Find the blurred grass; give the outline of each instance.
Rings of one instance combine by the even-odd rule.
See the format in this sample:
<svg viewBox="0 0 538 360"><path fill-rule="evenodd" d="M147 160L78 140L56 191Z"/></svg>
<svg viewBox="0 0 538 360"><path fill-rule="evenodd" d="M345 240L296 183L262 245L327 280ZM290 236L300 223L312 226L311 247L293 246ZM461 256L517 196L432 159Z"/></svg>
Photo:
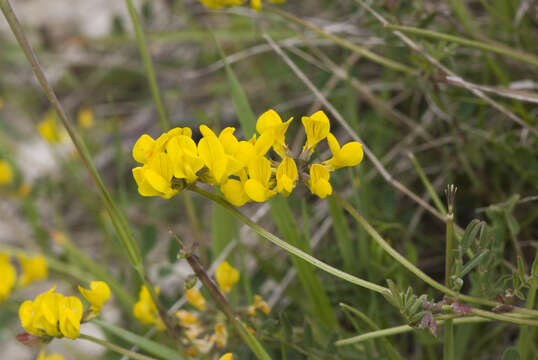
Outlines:
<svg viewBox="0 0 538 360"><path fill-rule="evenodd" d="M178 3L172 0L166 12L147 4L154 11L141 17L160 90L172 126L196 126L210 122L215 129L233 125L247 138L253 133L255 116L270 108L276 108L283 118L303 116L315 98L271 50L247 55L254 46L265 44L260 35L266 31L274 40L301 39L298 46L283 49L320 90L334 74L338 79L328 98L380 159L391 151L394 155L384 163L391 175L441 210L442 194L436 183L454 183L459 187L455 222L463 227L475 217L490 222L497 260L486 280L466 276L464 290L478 296L493 297L512 285L496 281L509 276L517 254L511 235L522 248L528 269L536 251L538 209L535 201L521 202L506 210L518 225L515 234L502 216L477 210L519 194L523 199L535 196L538 185L537 138L467 91L447 84L442 73L411 50L356 3L318 1L307 4L290 3L279 8L353 44L367 44L371 52L411 68L415 76L407 76L360 57L348 71L348 80L336 75L335 64L344 68L351 50L335 45L318 45L323 38L280 17L262 11L257 16L241 11L206 12L195 2L178 11ZM215 259L232 239L239 239L239 225L222 209L193 196L193 209L201 225L197 236L183 202L141 198L129 173L134 164L129 154L135 140L144 132L156 137L161 131L135 42L124 30L97 38L78 36L63 28L64 35L57 35L54 24L47 23L41 28L30 29L44 67L53 73L54 87L70 115L82 105L90 105L97 115L96 127L81 131L113 196L133 226L153 281L168 285L162 300L171 304L183 293L182 278L171 270L177 267L175 248L161 245L171 229L201 243L208 259ZM51 213L58 213L80 252L114 276L133 298L140 285L124 262L116 260L122 250L80 161L56 149L59 168L28 176L33 165L21 159L21 148L37 148L34 126L48 109L42 93L35 87L22 53L7 34L0 35L0 94L5 106L0 110L1 156L8 156L17 165L18 183L1 190L2 201L11 209L24 209L14 215L23 225L6 218L10 228L18 229L6 244L49 251L57 262L78 268L71 275L97 276L81 272L84 263L68 262L69 255L50 242L49 233L59 228ZM538 22L530 7L517 22L516 17L523 2L453 0L445 4L420 1L376 3L375 9L394 24L418 29L407 34L437 59L467 81L477 84L510 88L524 87L535 94L537 69L531 63L488 51L493 48L512 49L535 58ZM352 320L336 307L339 302L349 303L382 329L405 323L398 312L381 297L326 275L292 257L298 275L275 301L269 321L250 323L275 358L343 359L382 358L388 353L386 340L367 343L363 346L330 348L331 336L318 330L329 324L340 339L375 329ZM304 231L300 208L292 197L288 204L279 198L260 223L275 233L273 226L289 242L340 269L380 285L390 276L404 289L411 284L416 292L439 296L399 266L331 200L318 201L301 189L296 195L307 204L308 231ZM444 228L439 222L381 179L367 159L356 169L334 173L334 189L351 192L348 199L391 245L438 282L443 280ZM243 286L234 288L234 304L238 309L251 303L250 290L269 299L291 268L289 261L272 247L248 235L236 256L229 256L242 271ZM484 323L455 326L456 358L498 358L506 348L517 344L522 359L531 359L536 349L536 329ZM440 342L430 335L417 331L389 339L404 358L438 359L441 354ZM535 128L538 111L534 103L491 95L494 100ZM317 247L309 249L308 241L328 216L333 223ZM22 205L13 195L23 181L31 181L33 191ZM242 53L246 56L223 68L210 67L224 57ZM4 338L9 338L18 324L13 318L0 326ZM126 317L118 325L140 334L140 326ZM332 120L333 130L343 140L349 135ZM423 171L418 173L406 153L411 150ZM233 351L248 359L248 352L234 341ZM531 295L526 301L515 299L519 305L537 308ZM300 133L298 124L292 124L287 142ZM257 207L247 205L243 211L250 216ZM416 135L420 125L431 137ZM70 271L58 266L54 277ZM412 126L396 120L405 114ZM67 58L68 49L82 56ZM156 233L143 235L151 225ZM484 288L489 279L496 289ZM222 48L219 52L209 28ZM255 267L248 267L249 259L254 259ZM458 40L471 38L479 44Z"/></svg>

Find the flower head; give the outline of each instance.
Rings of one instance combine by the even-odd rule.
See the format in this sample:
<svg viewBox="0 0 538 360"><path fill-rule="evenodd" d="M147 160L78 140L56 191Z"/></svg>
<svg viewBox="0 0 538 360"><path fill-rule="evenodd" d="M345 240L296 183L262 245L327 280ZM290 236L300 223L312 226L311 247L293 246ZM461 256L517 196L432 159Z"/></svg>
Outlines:
<svg viewBox="0 0 538 360"><path fill-rule="evenodd" d="M297 167L295 161L289 157L285 157L277 168L276 173L277 187L277 191L287 196L291 193L295 186L298 175Z"/></svg>
<svg viewBox="0 0 538 360"><path fill-rule="evenodd" d="M178 190L173 188L171 182L173 175L173 169L169 154L162 152L156 154L149 159L148 163L141 167L137 167L132 170L135 180L138 186L139 193L143 196L160 196L166 199L168 199L177 194Z"/></svg>
<svg viewBox="0 0 538 360"><path fill-rule="evenodd" d="M192 289L187 290L185 294L186 297L189 303L196 307L198 309L202 311L206 311L206 302L204 298L199 290L195 288L190 288Z"/></svg>
<svg viewBox="0 0 538 360"><path fill-rule="evenodd" d="M233 360L233 354L231 353L227 353L223 355L218 359L221 360Z"/></svg>
<svg viewBox="0 0 538 360"><path fill-rule="evenodd" d="M12 167L9 162L8 162L4 160L0 160L0 186L10 184L13 180L13 172Z"/></svg>
<svg viewBox="0 0 538 360"><path fill-rule="evenodd" d="M28 257L23 255L19 255L18 259L21 265L22 273L19 279L19 286L25 286L37 280L43 279L48 276L48 266L46 261L44 257L39 255L32 257Z"/></svg>
<svg viewBox="0 0 538 360"><path fill-rule="evenodd" d="M0 302L4 301L10 295L14 285L16 281L16 271L14 267L10 262L10 257L6 254L0 254L0 274L2 274L2 281L0 281Z"/></svg>
<svg viewBox="0 0 538 360"><path fill-rule="evenodd" d="M158 310L146 286L142 285L141 289L140 289L138 302L134 306L133 313L136 318L143 323L150 324L154 324L158 330L163 331L165 327L163 322L159 315ZM159 289L156 287L156 293L159 294Z"/></svg>
<svg viewBox="0 0 538 360"><path fill-rule="evenodd" d="M327 136L327 140L332 154L332 158L323 163L332 171L336 170L343 167L350 167L358 165L362 161L363 157L363 152L362 145L358 142L350 142L341 147L340 146L336 138L333 134L329 133Z"/></svg>
<svg viewBox="0 0 538 360"><path fill-rule="evenodd" d="M302 122L306 133L307 139L303 149L308 149L312 154L317 144L322 140L326 138L329 133L330 129L330 123L328 118L324 112L320 110L310 116L302 116Z"/></svg>
<svg viewBox="0 0 538 360"><path fill-rule="evenodd" d="M261 115L258 119L256 125L256 129L259 134L269 136L272 140L271 142L274 150L281 158L285 158L286 154L287 147L285 143L285 134L293 118L291 118L284 123L276 111L270 109Z"/></svg>
<svg viewBox="0 0 538 360"><path fill-rule="evenodd" d="M80 109L79 110L77 117L78 125L85 129L87 129L93 127L94 123L94 115L92 110L88 107L84 107Z"/></svg>
<svg viewBox="0 0 538 360"><path fill-rule="evenodd" d="M226 345L228 337L228 333L225 324L221 322L220 322L215 325L214 329L214 333L211 337L211 341L215 342L218 348L222 348Z"/></svg>
<svg viewBox="0 0 538 360"><path fill-rule="evenodd" d="M271 310L268 304L263 299L260 295L255 295L253 305L249 306L247 309L247 313L252 316L255 315L255 311L258 310L262 311L263 313L267 315L269 314Z"/></svg>
<svg viewBox="0 0 538 360"><path fill-rule="evenodd" d="M53 110L49 110L45 115L42 120L38 125L38 130L42 137L47 141L51 143L58 143L62 141L65 137L65 131L58 127L56 114Z"/></svg>
<svg viewBox="0 0 538 360"><path fill-rule="evenodd" d="M90 289L86 289L80 286L78 288L83 297L90 303L90 308L94 315L98 315L103 305L109 298L111 294L109 286L105 282L101 281L92 281L90 284Z"/></svg>
<svg viewBox="0 0 538 360"><path fill-rule="evenodd" d="M80 330L80 326L83 313L83 306L81 301L77 297L73 296L63 297L62 295L58 302L59 327L62 334L67 337L71 339L75 339L79 336Z"/></svg>
<svg viewBox="0 0 538 360"><path fill-rule="evenodd" d="M215 275L220 288L224 293L230 292L234 284L239 281L239 272L234 268L226 261L224 261L217 267Z"/></svg>
<svg viewBox="0 0 538 360"><path fill-rule="evenodd" d="M332 195L332 187L329 181L330 175L329 170L324 166L320 164L313 164L310 169L310 177L309 186L313 194L318 196L323 199L328 195Z"/></svg>

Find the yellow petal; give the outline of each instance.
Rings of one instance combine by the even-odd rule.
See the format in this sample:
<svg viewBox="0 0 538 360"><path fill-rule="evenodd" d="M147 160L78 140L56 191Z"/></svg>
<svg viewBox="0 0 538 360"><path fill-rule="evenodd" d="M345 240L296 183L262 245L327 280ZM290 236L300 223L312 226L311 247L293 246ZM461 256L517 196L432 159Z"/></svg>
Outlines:
<svg viewBox="0 0 538 360"><path fill-rule="evenodd" d="M221 360L233 360L233 354L231 353L227 353L223 355L218 359Z"/></svg>
<svg viewBox="0 0 538 360"><path fill-rule="evenodd" d="M277 169L276 175L277 181L277 191L282 192L285 196L289 195L295 186L295 182L298 176L298 173L295 161L289 157L285 157L283 161L279 165Z"/></svg>
<svg viewBox="0 0 538 360"><path fill-rule="evenodd" d="M307 136L307 140L305 144L304 148L313 151L318 142L326 138L329 133L330 129L330 123L328 118L323 111L320 110L309 117L302 117L302 122Z"/></svg>
<svg viewBox="0 0 538 360"><path fill-rule="evenodd" d="M259 134L263 134L266 130L271 129L278 126L282 124L282 120L278 113L272 109L270 109L262 114L258 119L256 125L256 129Z"/></svg>
<svg viewBox="0 0 538 360"><path fill-rule="evenodd" d="M0 185L4 185L9 184L13 181L13 171L11 166L8 162L4 160L0 160Z"/></svg>
<svg viewBox="0 0 538 360"><path fill-rule="evenodd" d="M195 288L190 288L192 289L187 290L185 294L186 299L194 306L198 309L202 311L206 311L206 302L204 298L199 290Z"/></svg>
<svg viewBox="0 0 538 360"><path fill-rule="evenodd" d="M332 187L329 182L330 174L328 169L324 166L320 164L313 164L310 169L310 180L309 185L312 193L320 197L320 198L324 198L328 195L332 195Z"/></svg>
<svg viewBox="0 0 538 360"><path fill-rule="evenodd" d="M241 206L250 200L250 199L246 192L245 192L243 184L238 180L232 179L228 179L227 182L222 185L220 189L223 193L228 201L235 206Z"/></svg>
<svg viewBox="0 0 538 360"><path fill-rule="evenodd" d="M234 268L226 261L223 261L217 268L215 274L218 284L222 291L226 293L231 291L233 285L239 281L239 272Z"/></svg>
<svg viewBox="0 0 538 360"><path fill-rule="evenodd" d="M137 141L134 146L132 153L134 160L138 162L143 164L147 162L152 153L152 150L155 144L155 140L150 136L144 133Z"/></svg>

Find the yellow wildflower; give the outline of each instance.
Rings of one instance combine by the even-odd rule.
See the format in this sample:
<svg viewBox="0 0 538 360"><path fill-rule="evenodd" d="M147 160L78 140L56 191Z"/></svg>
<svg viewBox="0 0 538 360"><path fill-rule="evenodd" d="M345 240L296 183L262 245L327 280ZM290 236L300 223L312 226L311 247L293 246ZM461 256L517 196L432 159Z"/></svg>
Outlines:
<svg viewBox="0 0 538 360"><path fill-rule="evenodd" d="M224 293L230 292L234 284L239 281L239 272L234 268L226 261L224 261L217 267L215 275L220 288Z"/></svg>
<svg viewBox="0 0 538 360"><path fill-rule="evenodd" d="M218 359L221 360L233 360L233 354L231 353L227 353L223 355Z"/></svg>
<svg viewBox="0 0 538 360"><path fill-rule="evenodd" d="M343 167L349 167L358 165L363 159L363 155L362 144L355 142L350 142L341 147L333 134L329 133L327 136L327 140L332 153L333 157L323 163L325 165L332 171L336 170Z"/></svg>
<svg viewBox="0 0 538 360"><path fill-rule="evenodd" d="M109 286L105 282L101 281L92 281L90 284L90 289L86 289L80 286L78 288L83 297L90 303L90 308L92 312L96 315L100 312L102 306L109 298L111 294Z"/></svg>
<svg viewBox="0 0 538 360"><path fill-rule="evenodd" d="M206 311L206 302L204 298L199 290L195 288L190 288L192 289L187 290L185 294L186 297L189 303L190 303L198 309L202 311Z"/></svg>
<svg viewBox="0 0 538 360"><path fill-rule="evenodd" d="M45 115L42 120L38 125L38 130L42 137L47 141L51 143L59 143L64 139L65 135L64 131L58 127L56 114L53 110L49 110Z"/></svg>
<svg viewBox="0 0 538 360"><path fill-rule="evenodd" d="M141 289L140 289L138 302L134 306L133 313L136 318L143 323L150 324L154 324L159 331L165 330L165 326L160 317L156 306L146 286L142 285ZM159 292L159 288L154 289L158 295Z"/></svg>
<svg viewBox="0 0 538 360"><path fill-rule="evenodd" d="M186 127L184 128L174 128L158 137L155 141L150 135L144 134L138 139L133 148L132 154L134 159L138 162L144 164L148 162L153 155L163 151L167 143L172 137L177 136L183 135L192 138L192 130Z"/></svg>
<svg viewBox="0 0 538 360"><path fill-rule="evenodd" d="M211 337L211 341L215 342L217 346L217 347L222 348L226 345L228 337L228 333L225 324L220 322L215 325L214 329L214 333Z"/></svg>
<svg viewBox="0 0 538 360"><path fill-rule="evenodd" d="M55 286L47 292L40 295L33 301L26 301L19 307L19 315L22 325L28 333L38 336L46 335L54 337L58 337L65 336L69 338L74 339L78 337L80 330L80 324L83 313L83 307L81 301L77 298L73 296L65 297L61 294L55 292Z"/></svg>
<svg viewBox="0 0 538 360"><path fill-rule="evenodd" d="M256 125L256 129L261 135L268 134L273 139L272 144L273 148L278 155L283 159L286 155L287 147L285 143L285 134L293 118L291 118L287 121L283 122L281 118L276 111L270 109L261 115L258 119Z"/></svg>
<svg viewBox="0 0 538 360"><path fill-rule="evenodd" d="M48 266L46 261L44 257L40 255L37 255L31 258L23 255L19 255L18 259L21 265L22 273L19 279L18 286L26 286L34 281L46 278L48 275Z"/></svg>
<svg viewBox="0 0 538 360"><path fill-rule="evenodd" d="M63 356L59 354L53 354L46 356L44 350L42 350L39 354L38 358L35 360L65 360Z"/></svg>
<svg viewBox="0 0 538 360"><path fill-rule="evenodd" d="M235 179L228 179L220 188L225 197L229 202L235 206L243 206L246 202L250 201L250 198L245 191L243 182Z"/></svg>
<svg viewBox="0 0 538 360"><path fill-rule="evenodd" d="M277 184L277 191L285 196L289 196L295 186L298 175L297 167L295 161L289 157L285 157L282 161L277 168L276 174Z"/></svg>
<svg viewBox="0 0 538 360"><path fill-rule="evenodd" d="M318 196L323 199L328 195L332 195L332 189L331 185L329 181L330 175L329 170L324 166L320 164L313 164L310 169L310 177L309 186L312 193Z"/></svg>
<svg viewBox="0 0 538 360"><path fill-rule="evenodd" d="M214 132L205 125L201 125L200 130L203 136L198 143L198 150L199 154L209 171L210 176L215 184L223 184L227 180L229 176L241 170L242 166L238 160L226 152L221 142Z"/></svg>
<svg viewBox="0 0 538 360"><path fill-rule="evenodd" d="M94 126L94 115L92 110L88 107L84 107L80 109L79 109L77 117L78 123L82 128L88 129Z"/></svg>
<svg viewBox="0 0 538 360"><path fill-rule="evenodd" d="M166 199L168 199L177 194L178 190L173 188L171 182L173 175L173 169L169 154L162 152L160 152L151 157L148 163L141 167L137 167L132 170L140 195L145 196L160 196Z"/></svg>
<svg viewBox="0 0 538 360"><path fill-rule="evenodd" d="M13 171L11 166L10 163L4 160L0 160L0 185L5 185L10 184L13 180Z"/></svg>
<svg viewBox="0 0 538 360"><path fill-rule="evenodd" d="M184 179L188 184L195 182L198 178L197 173L204 165L204 163L198 154L198 150L196 144L190 137L183 135L178 135L169 140L166 146L166 150L170 160L173 172L173 176L178 179Z"/></svg>
<svg viewBox="0 0 538 360"><path fill-rule="evenodd" d="M184 310L179 310L175 312L175 316L179 319L181 326L188 328L194 326L199 325L199 319L197 315L192 312L191 312Z"/></svg>
<svg viewBox="0 0 538 360"><path fill-rule="evenodd" d="M271 162L266 158L260 156L251 160L248 165L248 171L249 179L245 182L244 187L246 193L251 200L258 202L264 202L276 194L276 192L271 189L270 177L271 179Z"/></svg>
<svg viewBox="0 0 538 360"><path fill-rule="evenodd" d="M303 149L308 149L312 154L317 144L322 140L326 138L329 133L330 129L330 123L328 118L324 112L320 110L315 113L309 117L305 116L302 117L302 122L306 133L307 139Z"/></svg>
<svg viewBox="0 0 538 360"><path fill-rule="evenodd" d="M237 6L241 5L245 1L243 0L200 0L200 1L206 8L213 9L221 9L232 6Z"/></svg>
<svg viewBox="0 0 538 360"><path fill-rule="evenodd" d="M10 262L9 255L5 254L0 254L0 274L2 274L2 281L0 281L0 302L8 298L11 292L16 281L16 271L14 267Z"/></svg>
<svg viewBox="0 0 538 360"><path fill-rule="evenodd" d="M271 310L269 306L263 299L260 295L255 295L253 305L252 305L247 308L247 313L252 316L255 315L255 311L258 309L267 315L269 314Z"/></svg>

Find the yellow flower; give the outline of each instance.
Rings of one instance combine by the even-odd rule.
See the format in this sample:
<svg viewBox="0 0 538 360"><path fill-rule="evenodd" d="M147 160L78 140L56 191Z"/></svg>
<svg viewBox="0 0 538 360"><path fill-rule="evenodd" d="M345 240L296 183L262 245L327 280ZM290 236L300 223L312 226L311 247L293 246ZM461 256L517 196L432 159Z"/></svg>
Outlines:
<svg viewBox="0 0 538 360"><path fill-rule="evenodd" d="M26 286L34 281L46 278L48 275L48 266L44 257L40 255L31 258L23 255L19 255L18 259L21 265L22 273L19 279L18 286Z"/></svg>
<svg viewBox="0 0 538 360"><path fill-rule="evenodd" d="M246 193L251 200L258 202L264 202L276 194L276 192L271 189L270 177L271 179L271 162L266 158L261 156L252 159L248 165L248 171L249 179L245 182L244 187Z"/></svg>
<svg viewBox="0 0 538 360"><path fill-rule="evenodd" d="M263 135L268 134L272 140L272 144L273 148L278 155L283 159L286 155L287 147L285 143L285 134L293 118L291 118L287 121L283 122L281 118L276 111L270 109L261 115L258 119L256 125L256 129L259 134Z"/></svg>
<svg viewBox="0 0 538 360"><path fill-rule="evenodd" d="M185 294L186 297L189 303L190 303L198 309L202 311L206 311L206 302L204 298L199 290L195 288L190 288L192 289L187 290Z"/></svg>
<svg viewBox="0 0 538 360"><path fill-rule="evenodd" d="M245 191L243 182L235 179L228 179L220 188L225 197L232 205L237 206L242 206L247 202L251 200Z"/></svg>
<svg viewBox="0 0 538 360"><path fill-rule="evenodd" d="M94 123L94 115L92 110L88 107L84 107L80 109L79 110L77 118L79 126L86 129L93 127Z"/></svg>
<svg viewBox="0 0 538 360"><path fill-rule="evenodd" d="M229 176L239 171L243 167L241 163L231 155L227 153L219 139L211 129L204 125L200 125L200 130L203 136L198 143L198 150L199 154L209 171L210 176L215 184L223 184L227 180Z"/></svg>
<svg viewBox="0 0 538 360"><path fill-rule="evenodd" d="M78 337L80 329L80 323L83 313L83 307L81 301L77 298L73 296L65 297L61 294L55 292L55 286L47 292L40 295L33 301L26 301L19 307L19 315L22 325L28 333L38 336L46 335L54 337L58 337L65 336L69 338L74 339Z"/></svg>
<svg viewBox="0 0 538 360"><path fill-rule="evenodd" d="M10 184L13 180L13 171L11 166L10 163L4 160L0 160L0 185L5 185Z"/></svg>
<svg viewBox="0 0 538 360"><path fill-rule="evenodd" d="M138 139L133 148L132 154L134 159L139 163L146 164L150 159L153 155L163 151L167 143L172 137L184 135L190 138L192 137L192 130L187 127L183 128L176 128L172 129L166 133L162 134L156 141L150 135L144 134Z"/></svg>
<svg viewBox="0 0 538 360"><path fill-rule="evenodd" d="M258 309L260 310L267 315L269 314L271 310L267 303L266 303L260 295L255 295L253 305L249 306L247 309L247 313L252 316L255 315L255 311Z"/></svg>
<svg viewBox="0 0 538 360"><path fill-rule="evenodd" d="M167 143L166 150L170 160L173 171L173 176L178 179L184 179L188 184L195 182L198 178L197 173L204 165L204 163L198 154L198 150L196 144L190 137L183 135L179 135L171 138Z"/></svg>
<svg viewBox="0 0 538 360"><path fill-rule="evenodd" d="M187 328L199 325L199 320L197 315L191 312L184 310L179 310L175 312L175 316L179 319L181 326L182 326Z"/></svg>
<svg viewBox="0 0 538 360"><path fill-rule="evenodd" d="M80 330L80 325L83 313L83 306L81 301L77 297L73 296L64 297L62 296L59 300L58 309L59 307L59 327L62 334L67 337L71 339L75 339L79 336Z"/></svg>
<svg viewBox="0 0 538 360"><path fill-rule="evenodd" d="M145 196L160 196L166 199L168 199L177 194L178 190L173 188L172 187L173 167L168 153L160 152L150 158L148 163L141 167L137 167L132 170L140 195Z"/></svg>
<svg viewBox="0 0 538 360"><path fill-rule="evenodd" d="M322 163L329 168L329 170L333 171L343 167L349 167L358 165L363 159L363 155L362 144L355 142L350 142L341 147L333 134L329 133L327 136L327 140L333 156L332 158Z"/></svg>
<svg viewBox="0 0 538 360"><path fill-rule="evenodd" d="M58 129L56 114L53 110L49 110L45 115L42 120L38 125L38 130L42 137L47 141L51 143L58 143L62 141L65 136L65 132L59 128Z"/></svg>
<svg viewBox="0 0 538 360"><path fill-rule="evenodd" d="M277 184L277 191L284 194L284 196L289 196L295 186L298 175L297 167L295 161L289 157L285 157L282 161L277 168L276 174Z"/></svg>
<svg viewBox="0 0 538 360"><path fill-rule="evenodd" d="M11 292L16 281L16 271L14 267L10 262L9 255L5 254L0 254L0 274L2 274L2 281L0 281L0 302L8 298Z"/></svg>
<svg viewBox="0 0 538 360"><path fill-rule="evenodd" d="M310 169L310 177L309 186L312 193L318 196L323 199L328 195L332 195L332 189L331 185L329 181L330 175L329 170L324 166L320 164L313 164Z"/></svg>
<svg viewBox="0 0 538 360"><path fill-rule="evenodd" d="M206 8L213 9L220 9L232 6L236 6L241 5L245 1L243 0L200 0L200 1Z"/></svg>
<svg viewBox="0 0 538 360"><path fill-rule="evenodd" d="M39 354L38 358L35 360L65 360L63 356L59 354L53 354L46 356L45 357L45 352L43 349Z"/></svg>
<svg viewBox="0 0 538 360"><path fill-rule="evenodd" d="M221 360L233 360L233 354L231 353L227 353L223 355L218 359Z"/></svg>
<svg viewBox="0 0 538 360"><path fill-rule="evenodd" d="M214 328L214 333L211 337L211 341L215 342L217 345L217 347L222 348L226 345L228 337L228 333L226 327L224 323L217 323Z"/></svg>
<svg viewBox="0 0 538 360"><path fill-rule="evenodd" d="M215 275L220 288L224 293L230 292L234 284L239 281L239 272L234 268L226 261L224 261L217 267Z"/></svg>
<svg viewBox="0 0 538 360"><path fill-rule="evenodd" d="M103 305L109 298L111 294L109 286L105 282L101 281L92 281L90 284L90 289L86 289L80 286L78 288L83 297L90 303L91 311L95 314L99 314L100 310Z"/></svg>
<svg viewBox="0 0 538 360"><path fill-rule="evenodd" d="M306 133L307 139L303 149L308 149L312 154L317 144L322 140L326 138L330 131L330 123L328 118L323 111L320 110L315 113L309 117L305 116L302 117L302 122Z"/></svg>
<svg viewBox="0 0 538 360"><path fill-rule="evenodd" d="M141 289L140 289L138 302L134 306L133 313L136 318L143 323L150 324L155 324L156 328L161 331L165 329L164 323L160 317L156 306L146 286L142 285ZM155 290L158 295L159 289L157 287Z"/></svg>

